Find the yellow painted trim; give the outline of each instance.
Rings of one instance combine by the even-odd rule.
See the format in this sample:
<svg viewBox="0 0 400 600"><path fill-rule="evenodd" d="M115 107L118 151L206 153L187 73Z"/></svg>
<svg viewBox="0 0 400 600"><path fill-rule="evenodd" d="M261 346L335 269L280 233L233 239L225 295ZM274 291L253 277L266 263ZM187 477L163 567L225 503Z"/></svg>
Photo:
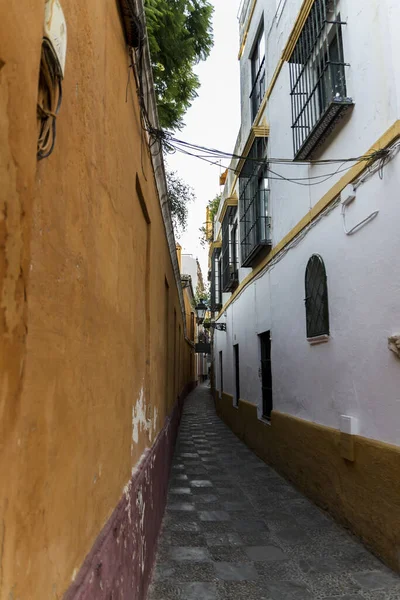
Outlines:
<svg viewBox="0 0 400 600"><path fill-rule="evenodd" d="M252 19L257 1L258 0L253 0L253 2L252 6L250 10L249 16L246 23L239 52L238 57L238 61L242 57L246 43Z"/></svg>
<svg viewBox="0 0 400 600"><path fill-rule="evenodd" d="M238 198L236 192L235 194L226 198L225 198L218 220L221 224L223 220L227 211L228 207L236 207L238 204Z"/></svg>
<svg viewBox="0 0 400 600"><path fill-rule="evenodd" d="M291 56L309 15L312 7L314 3L314 0L304 0L299 12L293 28L291 33L289 37L284 50L282 54L282 60L285 62L289 60Z"/></svg>
<svg viewBox="0 0 400 600"><path fill-rule="evenodd" d="M219 240L212 242L209 247L209 252L208 256L209 260L209 267L213 251L218 248L221 248L222 246L222 241L217 241Z"/></svg>
<svg viewBox="0 0 400 600"><path fill-rule="evenodd" d="M270 127L264 122L263 124L257 125L252 126L247 140L244 148L241 154L243 156L239 161L235 170L235 178L233 183L231 192L231 196L235 194L234 190L236 183L247 157L256 138L261 137L269 137L270 131Z"/></svg>
<svg viewBox="0 0 400 600"><path fill-rule="evenodd" d="M295 226L291 231L274 246L266 258L262 260L256 268L245 278L222 308L216 319L218 319L241 292L272 260L284 247L288 244L306 227L330 204L336 199L344 188L358 178L367 167L367 161L360 161L344 174L340 179L311 209ZM369 155L373 152L384 148L388 146L400 137L400 120L397 120L375 143L364 155Z"/></svg>
<svg viewBox="0 0 400 600"><path fill-rule="evenodd" d="M271 95L281 70L285 62L289 60L291 55L300 36L302 30L311 10L314 0L304 0L292 30L273 75L265 94L255 119L255 124L259 123L266 106L267 102Z"/></svg>

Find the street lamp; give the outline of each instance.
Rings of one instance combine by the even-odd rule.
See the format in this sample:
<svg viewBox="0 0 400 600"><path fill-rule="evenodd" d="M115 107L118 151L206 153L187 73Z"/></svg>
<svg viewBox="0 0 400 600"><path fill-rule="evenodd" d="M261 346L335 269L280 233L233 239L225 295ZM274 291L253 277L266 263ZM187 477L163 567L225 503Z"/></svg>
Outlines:
<svg viewBox="0 0 400 600"><path fill-rule="evenodd" d="M199 324L203 323L207 309L207 307L203 300L201 299L199 303L195 308L196 313L197 317L197 321Z"/></svg>

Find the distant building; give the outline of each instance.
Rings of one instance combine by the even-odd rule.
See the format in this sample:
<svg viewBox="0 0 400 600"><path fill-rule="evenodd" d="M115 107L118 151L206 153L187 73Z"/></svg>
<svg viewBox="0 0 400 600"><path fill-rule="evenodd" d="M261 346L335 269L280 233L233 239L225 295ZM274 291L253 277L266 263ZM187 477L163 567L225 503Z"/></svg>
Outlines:
<svg viewBox="0 0 400 600"><path fill-rule="evenodd" d="M176 245L181 274L182 285L184 296L186 319L187 317L187 328L190 340L193 344L193 349L199 340L199 329L196 320L195 308L196 304L196 291L204 291L204 284L200 265L198 259L193 258L191 254L183 254L181 246L178 244ZM209 358L203 353L195 353L191 359L193 366L193 376L194 380L201 382L207 378L208 372Z"/></svg>
<svg viewBox="0 0 400 600"><path fill-rule="evenodd" d="M398 467L400 463L399 349L400 345L399 259L400 185L400 65L394 58L399 50L400 3L387 0L372 3L349 0L243 0L240 12L241 125L228 174L214 228L210 249L211 303L217 322L226 324L226 331L214 331L213 358L218 413L258 453L368 543L394 568L400 569L398 546L400 516Z"/></svg>

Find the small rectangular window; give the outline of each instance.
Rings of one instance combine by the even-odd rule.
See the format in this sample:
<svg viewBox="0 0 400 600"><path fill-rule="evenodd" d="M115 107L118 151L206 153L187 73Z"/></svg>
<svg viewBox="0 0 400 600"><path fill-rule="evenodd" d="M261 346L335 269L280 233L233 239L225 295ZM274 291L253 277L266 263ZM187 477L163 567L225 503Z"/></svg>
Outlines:
<svg viewBox="0 0 400 600"><path fill-rule="evenodd" d="M212 312L218 312L222 305L222 300L220 292L221 285L220 280L220 258L221 248L215 248L212 254L211 261L211 284L210 288L211 302L211 308L210 306Z"/></svg>
<svg viewBox="0 0 400 600"><path fill-rule="evenodd" d="M251 59L251 90L250 97L252 121L254 121L265 94L265 82L266 78L265 63L265 42L264 29L262 27L257 37Z"/></svg>
<svg viewBox="0 0 400 600"><path fill-rule="evenodd" d="M239 200L242 267L252 266L255 260L263 250L268 252L272 244L271 235L271 219L269 213L269 188L267 158L267 138L256 138L242 169L239 180Z"/></svg>
<svg viewBox="0 0 400 600"><path fill-rule="evenodd" d="M229 207L224 217L222 224L222 251L221 255L222 259L222 292L231 292L237 287L238 283L237 255L236 248L236 242L237 223L235 218L237 211L237 207Z"/></svg>

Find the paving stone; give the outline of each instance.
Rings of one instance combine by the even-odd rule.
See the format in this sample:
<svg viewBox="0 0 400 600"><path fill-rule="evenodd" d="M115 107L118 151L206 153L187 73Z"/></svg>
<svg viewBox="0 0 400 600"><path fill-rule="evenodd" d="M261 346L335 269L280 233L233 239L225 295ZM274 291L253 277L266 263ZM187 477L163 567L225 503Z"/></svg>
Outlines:
<svg viewBox="0 0 400 600"><path fill-rule="evenodd" d="M200 525L196 522L188 521L186 522L181 520L177 521L173 521L172 519L166 522L167 528L172 531L191 532L195 532L195 533L200 531Z"/></svg>
<svg viewBox="0 0 400 600"><path fill-rule="evenodd" d="M191 486L197 488L202 488L213 487L213 485L211 481L209 480L191 480L190 483Z"/></svg>
<svg viewBox="0 0 400 600"><path fill-rule="evenodd" d="M172 560L177 561L181 561L202 562L210 560L210 555L208 549L200 547L179 546L177 547L170 547L169 551L169 555Z"/></svg>
<svg viewBox="0 0 400 600"><path fill-rule="evenodd" d="M296 582L288 581L280 581L278 582L270 582L268 585L268 591L272 600L314 600L312 595L310 591L305 584Z"/></svg>
<svg viewBox="0 0 400 600"><path fill-rule="evenodd" d="M171 480L171 484L174 484L174 482L183 481L189 480L188 479L188 475L186 474L174 474L172 479Z"/></svg>
<svg viewBox="0 0 400 600"><path fill-rule="evenodd" d="M276 534L277 538L282 541L291 544L295 544L303 541L309 539L306 531L303 530L297 527L289 527L291 528L280 529Z"/></svg>
<svg viewBox="0 0 400 600"><path fill-rule="evenodd" d="M184 531L171 531L168 527L168 530L163 532L162 536L159 542L159 548L163 547L178 546L193 546L206 547L207 545L206 539L204 535L198 532Z"/></svg>
<svg viewBox="0 0 400 600"><path fill-rule="evenodd" d="M217 577L225 581L236 581L253 580L257 579L257 572L253 566L249 564L244 563L240 563L216 562L214 566Z"/></svg>
<svg viewBox="0 0 400 600"><path fill-rule="evenodd" d="M171 476L168 500L158 547L157 562L147 600L400 600L400 578L388 569L351 535L248 449L216 415L213 401L206 386L199 386L188 398L184 408Z"/></svg>
<svg viewBox="0 0 400 600"><path fill-rule="evenodd" d="M242 541L239 535L233 531L229 533L220 533L222 534L214 533L206 533L205 536L206 542L208 546L217 546L238 545L242 545Z"/></svg>
<svg viewBox="0 0 400 600"><path fill-rule="evenodd" d="M247 556L244 550L244 547L240 545L227 545L225 546L219 545L217 546L210 546L209 549L210 555L213 561L219 562L242 563L252 563L251 559Z"/></svg>
<svg viewBox="0 0 400 600"><path fill-rule="evenodd" d="M356 594L347 594L343 596L331 596L325 597L325 599L323 600L360 600L362 599L362 595L361 597L358 593Z"/></svg>
<svg viewBox="0 0 400 600"><path fill-rule="evenodd" d="M178 502L176 503L171 503L166 506L168 506L168 510L172 511L176 511L191 512L195 511L195 507L194 504L186 503L182 502Z"/></svg>
<svg viewBox="0 0 400 600"><path fill-rule="evenodd" d="M232 526L236 531L245 533L252 532L268 531L267 526L264 521L256 520L243 519L239 521L237 520L233 521Z"/></svg>
<svg viewBox="0 0 400 600"><path fill-rule="evenodd" d="M199 511L199 515L200 521L228 521L230 520L230 516L227 512L219 510L208 510L206 511Z"/></svg>
<svg viewBox="0 0 400 600"><path fill-rule="evenodd" d="M389 590L397 586L400 599L400 578L396 575L388 570L381 569L383 570L367 571L358 573L356 572L352 574L352 578L360 585L362 589L371 590Z"/></svg>
<svg viewBox="0 0 400 600"><path fill-rule="evenodd" d="M342 568L340 562L334 557L313 557L306 560L304 559L299 560L299 564L300 568L304 573L309 574L318 573L322 574L342 572Z"/></svg>
<svg viewBox="0 0 400 600"><path fill-rule="evenodd" d="M178 587L178 597L187 600L217 600L217 589L215 583L210 583L194 582L192 583L184 584Z"/></svg>
<svg viewBox="0 0 400 600"><path fill-rule="evenodd" d="M288 556L277 546L250 546L245 548L245 552L250 559L254 561L269 562L288 560Z"/></svg>
<svg viewBox="0 0 400 600"><path fill-rule="evenodd" d="M250 503L241 502L237 501L225 501L224 503L223 501L223 506L224 510L233 512L236 511L248 511L250 512L252 507L251 507Z"/></svg>
<svg viewBox="0 0 400 600"><path fill-rule="evenodd" d="M203 493L196 496L196 502L198 501L204 503L212 503L218 501L218 496L214 494L203 494Z"/></svg>

